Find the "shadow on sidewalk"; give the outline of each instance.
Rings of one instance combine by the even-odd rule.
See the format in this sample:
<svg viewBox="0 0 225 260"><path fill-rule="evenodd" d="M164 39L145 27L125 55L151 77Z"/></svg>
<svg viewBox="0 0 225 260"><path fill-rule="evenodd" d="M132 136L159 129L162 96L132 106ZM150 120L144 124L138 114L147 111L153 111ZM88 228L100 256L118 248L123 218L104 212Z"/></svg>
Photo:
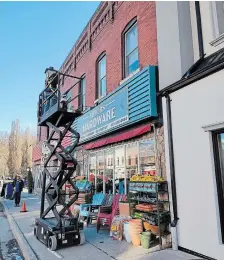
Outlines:
<svg viewBox="0 0 225 260"><path fill-rule="evenodd" d="M121 241L115 240L111 237L110 238L110 233L108 229L100 229L98 234L96 228L94 224L88 227L85 227L84 231L86 239L89 243L114 259L123 260L127 259L138 260L147 259L145 258L141 258L148 256L149 259L153 259L153 258L149 258L151 254L152 257L155 253L153 253L152 249L145 249L140 246L138 247L133 246L133 245L128 243L124 240ZM155 250L159 250L158 246ZM157 259L161 260L160 258Z"/></svg>

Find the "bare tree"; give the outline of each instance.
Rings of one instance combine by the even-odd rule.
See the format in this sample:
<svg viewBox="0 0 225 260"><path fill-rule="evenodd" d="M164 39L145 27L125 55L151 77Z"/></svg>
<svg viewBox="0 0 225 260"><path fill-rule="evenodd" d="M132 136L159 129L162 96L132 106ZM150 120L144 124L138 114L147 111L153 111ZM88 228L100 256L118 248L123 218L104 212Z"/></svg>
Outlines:
<svg viewBox="0 0 225 260"><path fill-rule="evenodd" d="M9 175L10 177L14 177L16 174L20 173L21 161L22 158L21 153L21 140L20 123L18 119L14 121L13 121L11 125L11 131L9 137L8 144L9 154L7 162L8 169L9 171Z"/></svg>
<svg viewBox="0 0 225 260"><path fill-rule="evenodd" d="M7 132L0 132L0 175L3 176L7 175L8 171L7 163L8 157L8 140L9 136Z"/></svg>
<svg viewBox="0 0 225 260"><path fill-rule="evenodd" d="M20 170L22 175L26 176L27 174L27 169L29 166L29 129L27 128L25 132L22 135L22 144L21 151L22 153L21 166Z"/></svg>
<svg viewBox="0 0 225 260"><path fill-rule="evenodd" d="M24 131L21 130L19 120L14 120L11 125L11 129L9 134L6 132L0 132L0 175L8 175L13 178L17 174L27 175L27 168L32 166L32 148L36 141L36 136L32 135L30 129L28 128Z"/></svg>

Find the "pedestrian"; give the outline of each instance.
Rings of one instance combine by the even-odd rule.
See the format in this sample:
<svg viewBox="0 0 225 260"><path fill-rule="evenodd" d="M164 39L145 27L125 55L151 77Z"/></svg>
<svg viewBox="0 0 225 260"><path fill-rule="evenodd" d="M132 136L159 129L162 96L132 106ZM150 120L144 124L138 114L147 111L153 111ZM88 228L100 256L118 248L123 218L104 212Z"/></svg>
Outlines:
<svg viewBox="0 0 225 260"><path fill-rule="evenodd" d="M20 203L21 196L21 192L22 192L24 186L24 182L22 180L19 175L17 175L15 180L14 181L15 197L15 206L18 207Z"/></svg>
<svg viewBox="0 0 225 260"><path fill-rule="evenodd" d="M125 193L124 184L124 180L125 179L121 178L119 180L119 194L124 194Z"/></svg>

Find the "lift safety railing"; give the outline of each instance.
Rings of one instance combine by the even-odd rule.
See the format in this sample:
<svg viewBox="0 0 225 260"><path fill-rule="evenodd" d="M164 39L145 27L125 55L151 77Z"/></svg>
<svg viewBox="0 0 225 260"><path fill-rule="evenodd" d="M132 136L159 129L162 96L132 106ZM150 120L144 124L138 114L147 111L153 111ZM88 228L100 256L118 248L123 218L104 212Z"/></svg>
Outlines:
<svg viewBox="0 0 225 260"><path fill-rule="evenodd" d="M57 105L57 106L56 110L60 110L60 101L61 103L62 99L67 107L73 100L78 99L78 105L77 109L81 109L82 111L82 105L80 101L81 94L79 85L82 78L62 73L53 69L50 70L56 73L55 74L54 77L49 80L46 85L45 89L40 93L39 97L38 118L38 122L40 122L42 116L49 111L51 107ZM70 87L65 91L62 91L63 85L64 87L65 78L72 78L77 80L77 82ZM67 96L69 92L73 90L77 85L78 87L77 94L73 97L69 97ZM53 85L57 80L57 84Z"/></svg>

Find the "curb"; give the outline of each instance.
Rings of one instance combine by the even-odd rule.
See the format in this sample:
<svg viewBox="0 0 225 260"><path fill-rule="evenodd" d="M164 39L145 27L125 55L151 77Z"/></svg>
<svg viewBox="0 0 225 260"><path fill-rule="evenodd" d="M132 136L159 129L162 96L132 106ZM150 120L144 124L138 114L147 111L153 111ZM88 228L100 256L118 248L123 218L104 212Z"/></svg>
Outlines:
<svg viewBox="0 0 225 260"><path fill-rule="evenodd" d="M33 250L27 241L20 229L18 225L13 217L10 213L7 206L2 198L0 198L0 202L1 202L4 208L7 219L8 219L9 225L15 238L17 241L22 253L25 260L39 260L35 254Z"/></svg>

